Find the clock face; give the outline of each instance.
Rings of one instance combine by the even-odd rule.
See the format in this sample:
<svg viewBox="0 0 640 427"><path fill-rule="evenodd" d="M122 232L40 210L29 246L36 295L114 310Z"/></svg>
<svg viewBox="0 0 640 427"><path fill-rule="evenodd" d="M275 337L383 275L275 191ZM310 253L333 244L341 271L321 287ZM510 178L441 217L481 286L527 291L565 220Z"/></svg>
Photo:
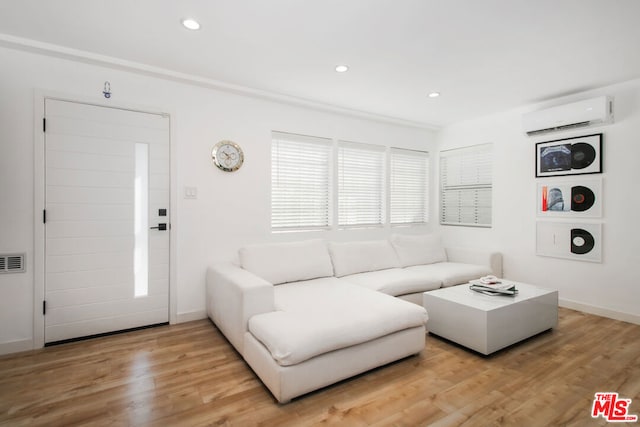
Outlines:
<svg viewBox="0 0 640 427"><path fill-rule="evenodd" d="M219 141L214 147L212 151L212 157L215 165L220 169L227 172L231 172L240 168L243 162L244 158L242 150L238 144L230 141Z"/></svg>

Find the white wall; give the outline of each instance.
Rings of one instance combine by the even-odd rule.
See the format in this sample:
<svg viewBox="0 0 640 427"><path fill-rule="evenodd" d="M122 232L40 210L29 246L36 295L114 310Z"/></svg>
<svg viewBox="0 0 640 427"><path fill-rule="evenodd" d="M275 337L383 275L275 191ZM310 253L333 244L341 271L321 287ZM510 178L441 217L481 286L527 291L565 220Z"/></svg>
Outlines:
<svg viewBox="0 0 640 427"><path fill-rule="evenodd" d="M504 277L559 290L562 305L613 317L640 323L640 228L639 224L640 200L638 189L640 178L640 79L579 94L446 127L438 135L438 144L440 149L490 142L494 143L493 227L489 229L443 226L439 227L447 244L459 244L467 246L488 246L504 253ZM535 179L535 142L603 132L603 263L595 263L536 256L536 183L544 178ZM549 134L545 136L528 137L522 132L521 117L524 112L600 95L611 95L615 97L615 123L607 126Z"/></svg>
<svg viewBox="0 0 640 427"><path fill-rule="evenodd" d="M270 130L277 130L377 144L429 150L435 145L433 131L401 126L299 107L157 78L101 66L87 64L0 46L0 225L0 253L27 252L27 273L0 275L0 353L31 348L33 336L34 179L34 90L39 89L104 102L101 92L105 81L110 81L113 95L109 102L119 106L146 106L172 114L172 133L177 155L173 160L177 162L177 212L173 212L172 225L176 231L177 265L177 312L180 320L204 316L204 284L206 267L212 263L234 259L238 247L246 243L316 236L332 239L375 238L387 235L388 229L272 235L270 229ZM236 173L224 173L213 166L210 157L211 147L221 139L230 139L240 144L245 152L245 165ZM189 200L183 198L185 186L197 187L198 199Z"/></svg>

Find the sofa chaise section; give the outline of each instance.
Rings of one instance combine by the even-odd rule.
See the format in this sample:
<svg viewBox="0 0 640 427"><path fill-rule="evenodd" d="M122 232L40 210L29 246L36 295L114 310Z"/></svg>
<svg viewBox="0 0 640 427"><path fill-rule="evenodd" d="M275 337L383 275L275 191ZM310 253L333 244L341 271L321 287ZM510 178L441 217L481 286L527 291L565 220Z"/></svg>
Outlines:
<svg viewBox="0 0 640 427"><path fill-rule="evenodd" d="M424 351L426 330L424 326L420 326L402 330L370 341L322 354L295 365L283 366L278 364L271 356L268 350L251 334L247 332L245 338L243 358L275 397L279 403L286 403L294 398L370 370Z"/></svg>
<svg viewBox="0 0 640 427"><path fill-rule="evenodd" d="M427 315L422 307L342 281L334 277L326 277L307 281L283 284L275 286L276 311L253 316L249 322L249 331L245 333L244 357L279 402L286 402L292 398L399 359L419 353L424 349Z"/></svg>
<svg viewBox="0 0 640 427"><path fill-rule="evenodd" d="M406 329L424 326L427 320L426 312L423 308L353 284L344 282L334 277L326 277L307 281L283 284L275 287L276 311L255 315L249 321L249 332L268 349L278 364L285 366L297 364L319 355L366 342Z"/></svg>

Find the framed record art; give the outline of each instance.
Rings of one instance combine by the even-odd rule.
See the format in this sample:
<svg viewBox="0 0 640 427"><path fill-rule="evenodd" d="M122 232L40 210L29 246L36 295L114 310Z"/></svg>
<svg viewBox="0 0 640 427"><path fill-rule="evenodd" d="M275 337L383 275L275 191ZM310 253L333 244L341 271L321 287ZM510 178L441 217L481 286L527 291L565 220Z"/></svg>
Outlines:
<svg viewBox="0 0 640 427"><path fill-rule="evenodd" d="M569 175L590 174L602 173L602 133L596 134L538 143L536 145L536 177L545 177Z"/></svg>
<svg viewBox="0 0 640 427"><path fill-rule="evenodd" d="M602 215L602 177L585 177L572 178L562 177L551 179L538 182L537 189L537 216L542 217L569 217L600 218Z"/></svg>
<svg viewBox="0 0 640 427"><path fill-rule="evenodd" d="M592 262L601 262L602 256L602 223L579 223L538 221L536 229L536 251L537 255L569 259Z"/></svg>

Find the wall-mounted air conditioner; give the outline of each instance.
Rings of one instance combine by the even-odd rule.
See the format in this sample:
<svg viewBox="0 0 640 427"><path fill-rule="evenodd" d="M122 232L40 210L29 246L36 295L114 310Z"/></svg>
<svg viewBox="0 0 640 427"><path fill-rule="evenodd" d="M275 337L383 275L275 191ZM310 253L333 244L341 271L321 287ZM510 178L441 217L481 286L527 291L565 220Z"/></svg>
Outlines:
<svg viewBox="0 0 640 427"><path fill-rule="evenodd" d="M559 131L573 128L608 124L613 122L613 98L606 96L599 97L585 100L528 113L523 115L523 128L527 135L531 136L555 131Z"/></svg>

